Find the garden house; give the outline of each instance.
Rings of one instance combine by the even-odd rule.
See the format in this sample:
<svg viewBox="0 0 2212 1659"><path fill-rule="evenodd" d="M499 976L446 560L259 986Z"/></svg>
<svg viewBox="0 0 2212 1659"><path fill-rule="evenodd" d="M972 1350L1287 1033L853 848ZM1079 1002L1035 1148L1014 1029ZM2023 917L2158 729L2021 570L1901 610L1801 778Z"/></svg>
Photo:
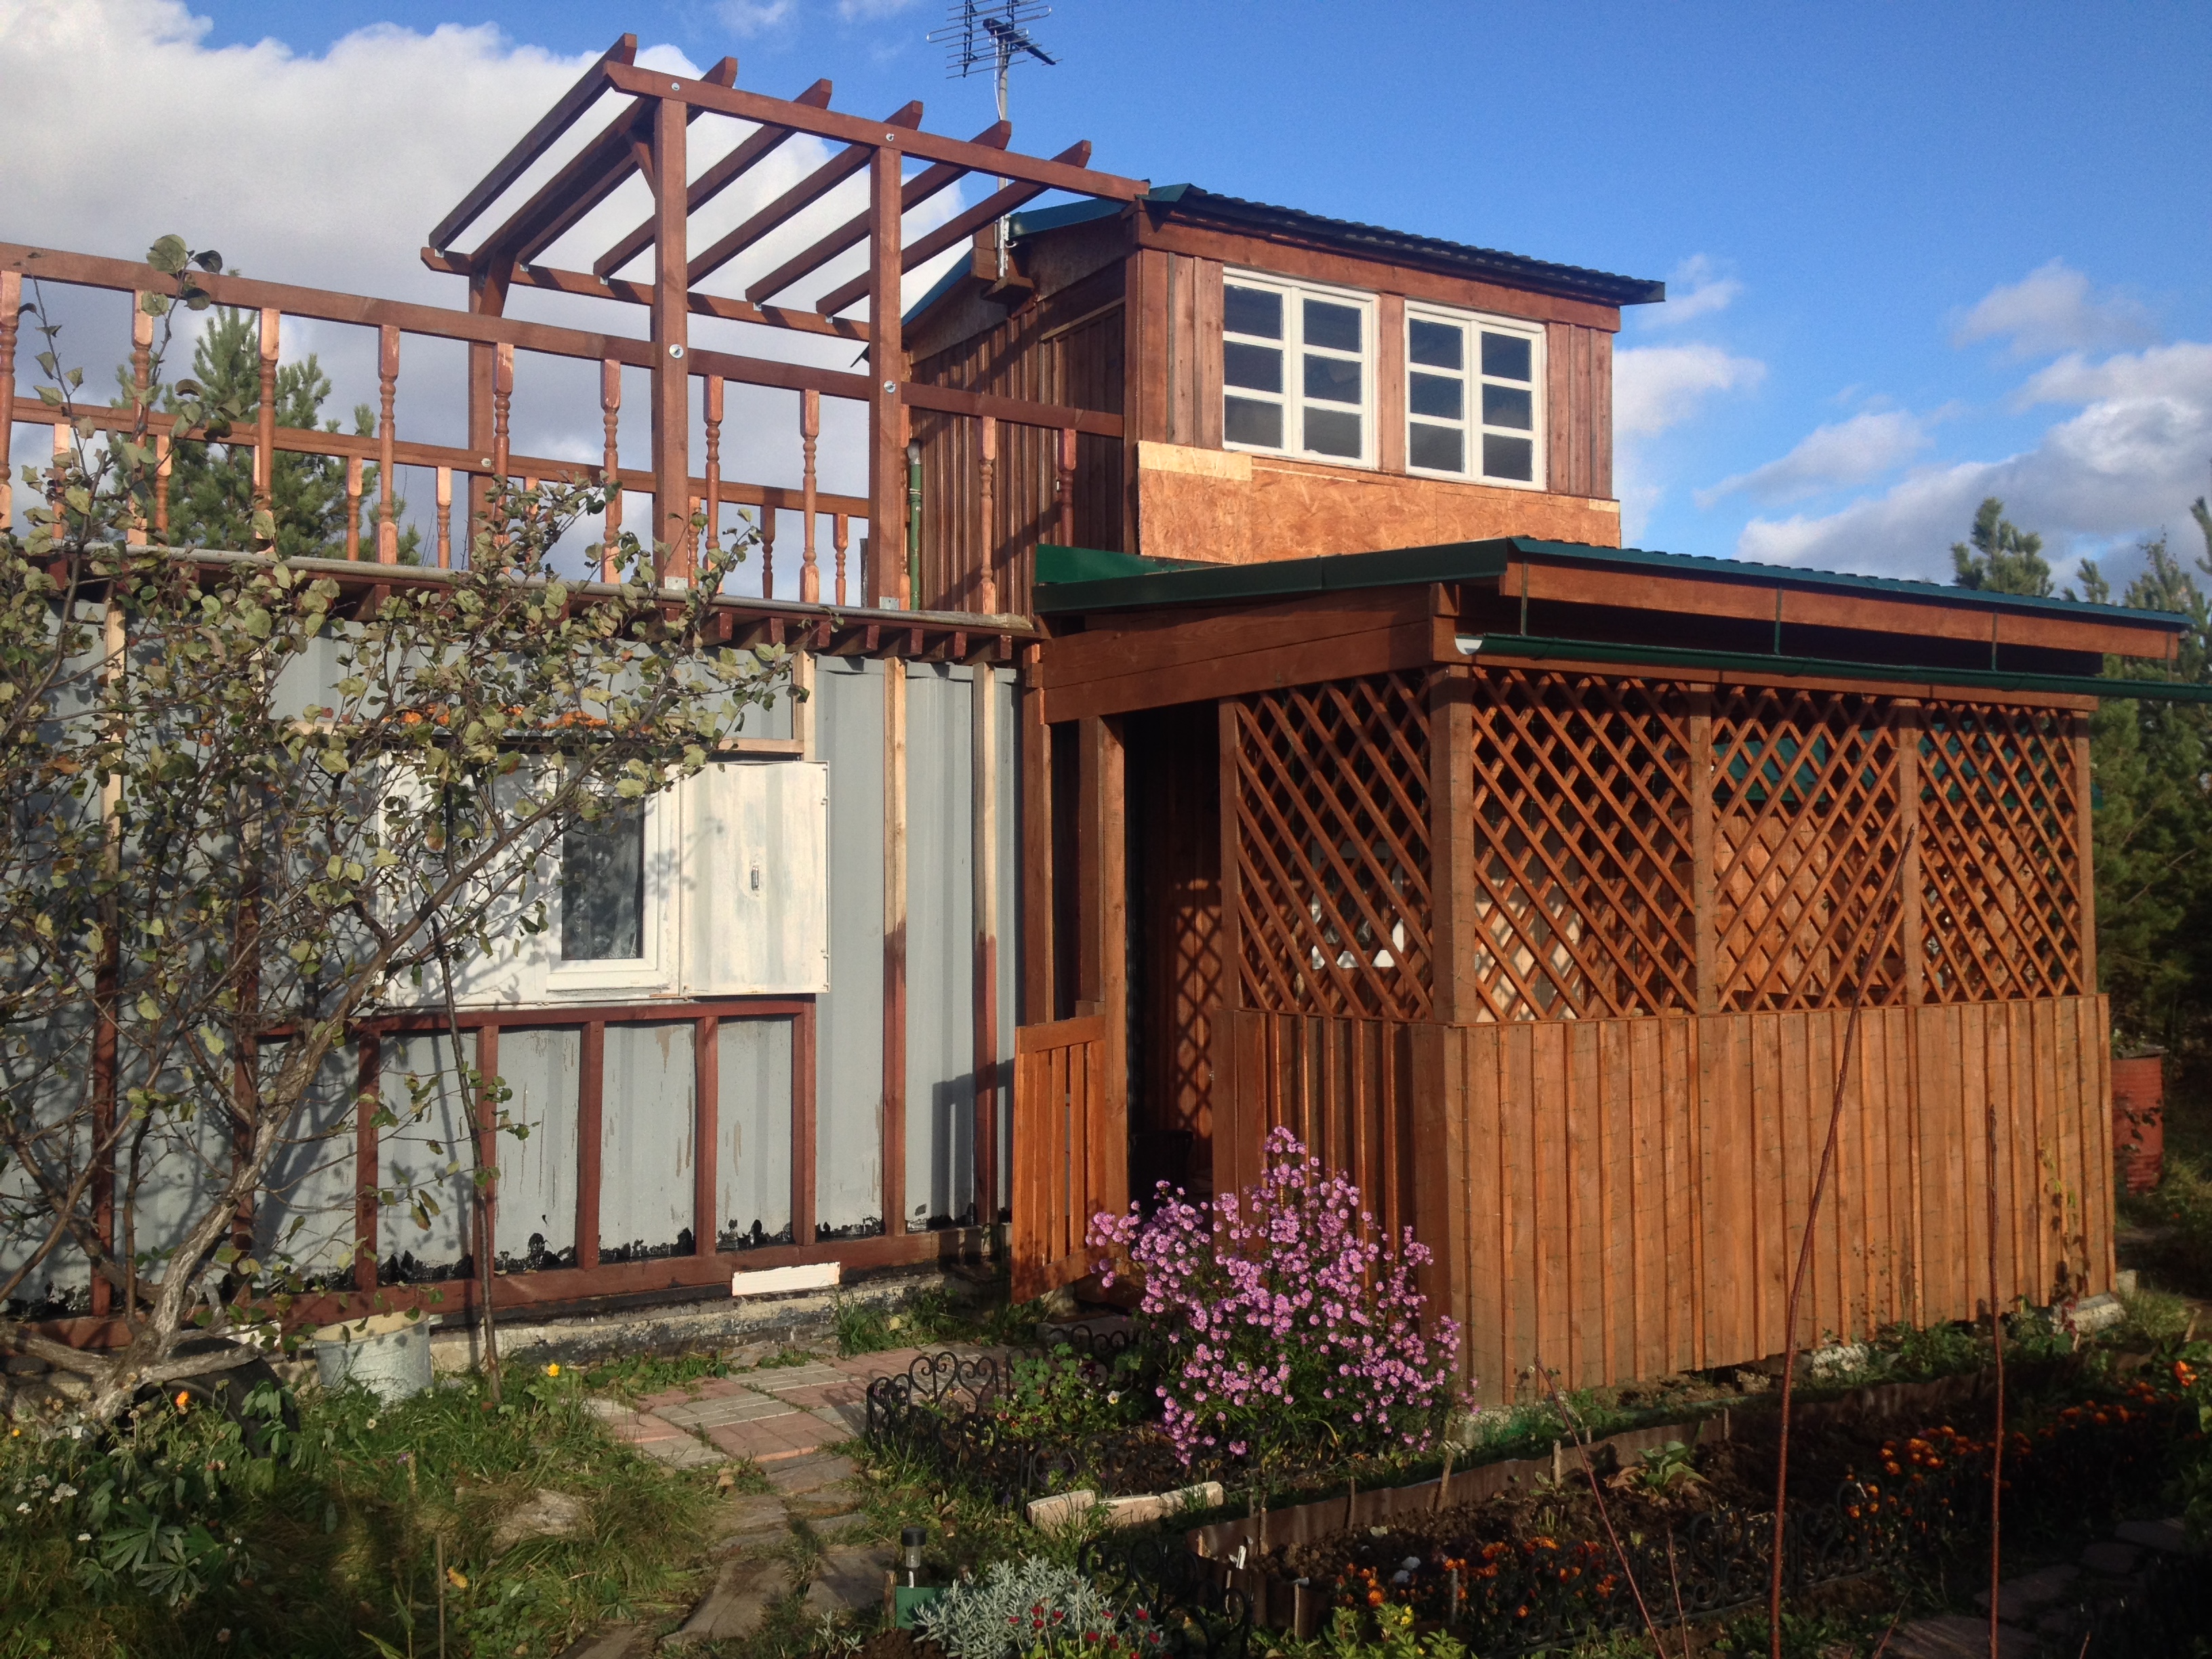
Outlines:
<svg viewBox="0 0 2212 1659"><path fill-rule="evenodd" d="M1612 334L1662 285L1137 180L1015 150L1004 122L964 141L924 131L919 103L877 121L832 110L826 81L790 100L639 66L626 36L428 235L425 264L466 282L465 309L209 276L213 299L257 316L263 390L257 427L232 432L266 500L277 454L326 457L349 481L341 576L356 611L465 558L485 480L611 473L685 582L695 510L718 535L750 514L764 544L718 610L728 639L793 647L796 696L646 815L621 901L469 982L464 1023L537 1132L481 1194L461 1176L431 1237L377 1201L412 1147L374 1128L356 1087L435 1066L433 1016L398 1012L358 1031L323 1106L326 1134L256 1224L313 1210L331 1288L297 1310L312 1320L443 1287L449 1312L473 1305L470 1226L489 1226L502 1309L714 1293L736 1269L830 1261L874 1269L983 1252L1003 1220L1018 1295L1082 1275L1085 1218L1164 1179L1201 1194L1249 1180L1267 1129L1285 1123L1436 1251L1430 1289L1468 1328L1468 1365L1493 1398L1538 1358L1571 1384L1759 1359L1780 1349L1782 1299L1840 1067L1845 1112L1805 1334L1972 1314L1994 1181L2006 1291L2037 1301L2111 1284L2112 1182L2105 1017L2096 994L2086 729L2105 656L2169 657L2177 617L1622 549L1612 478ZM68 430L16 384L15 314L26 280L125 307L166 279L125 260L0 245L0 434L18 467ZM379 392L366 435L278 426L273 377L302 325L327 356L357 334ZM409 429L408 374L453 373L467 385L465 425ZM63 1274L46 1291L80 1340L112 1330L115 1287ZM603 454L531 453L580 409L601 421ZM400 498L435 504L419 570L398 563ZM783 176L798 137L825 157L739 216L726 191ZM576 252L606 207L635 201L635 225ZM906 305L901 280L949 254L941 280ZM433 1131L465 1134L473 1104L453 1098Z"/></svg>

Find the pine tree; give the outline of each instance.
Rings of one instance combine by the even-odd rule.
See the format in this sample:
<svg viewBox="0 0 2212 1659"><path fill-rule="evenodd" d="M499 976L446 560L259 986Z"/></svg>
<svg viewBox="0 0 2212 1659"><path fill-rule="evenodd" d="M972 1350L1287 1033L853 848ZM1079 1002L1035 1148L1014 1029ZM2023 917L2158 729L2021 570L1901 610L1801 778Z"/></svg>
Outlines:
<svg viewBox="0 0 2212 1659"><path fill-rule="evenodd" d="M174 453L169 494L169 541L175 545L246 550L252 547L254 454L251 447L210 442L179 444ZM287 557L343 557L346 528L345 463L343 459L278 452L271 483L277 552ZM195 346L192 374L210 400L245 410L244 426L258 419L260 386L258 325L248 310L219 308ZM337 432L338 421L322 419L322 408L334 387L313 353L301 362L277 365L275 386L276 425ZM363 467L360 544L366 556L374 556L380 469L373 463ZM419 534L403 526L398 541L401 563L419 563ZM376 435L375 411L362 403L352 411L356 435ZM178 395L168 392L167 406L174 411Z"/></svg>
<svg viewBox="0 0 2212 1659"><path fill-rule="evenodd" d="M2043 556L2040 534L2025 532L2002 518L2003 502L1993 495L1984 500L1977 512L1968 541L1952 544L1955 585L1964 588L2047 598L2053 593L2051 568Z"/></svg>

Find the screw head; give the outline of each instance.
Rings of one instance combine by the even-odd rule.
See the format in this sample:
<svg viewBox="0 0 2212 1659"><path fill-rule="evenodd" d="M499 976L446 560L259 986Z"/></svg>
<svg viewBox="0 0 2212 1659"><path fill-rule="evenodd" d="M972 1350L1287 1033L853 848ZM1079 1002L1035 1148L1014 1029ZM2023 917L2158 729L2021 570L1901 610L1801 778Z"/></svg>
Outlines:
<svg viewBox="0 0 2212 1659"><path fill-rule="evenodd" d="M668 349L668 354L672 359L681 359L684 354L684 346L680 343L671 343Z"/></svg>
<svg viewBox="0 0 2212 1659"><path fill-rule="evenodd" d="M896 395L896 384L894 380L886 380L883 384L883 390L886 395Z"/></svg>

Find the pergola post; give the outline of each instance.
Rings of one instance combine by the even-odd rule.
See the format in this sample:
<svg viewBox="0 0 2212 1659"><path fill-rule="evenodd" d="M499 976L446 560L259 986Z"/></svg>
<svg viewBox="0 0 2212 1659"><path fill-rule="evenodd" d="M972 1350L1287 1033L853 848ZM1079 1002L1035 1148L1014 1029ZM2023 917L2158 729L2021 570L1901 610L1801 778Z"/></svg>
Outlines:
<svg viewBox="0 0 2212 1659"><path fill-rule="evenodd" d="M688 106L682 98L663 94L655 106L652 146L655 267L651 313L651 337L653 347L651 459L654 500L653 536L667 550L655 557L663 578L690 580L694 568L690 515L688 319L689 316L687 156Z"/></svg>
<svg viewBox="0 0 2212 1659"><path fill-rule="evenodd" d="M905 556L904 501L906 461L898 388L908 374L901 315L902 156L891 130L887 130L870 164L869 264L870 363L874 383L869 405L869 459L870 546L875 559L874 600L883 605L898 594Z"/></svg>

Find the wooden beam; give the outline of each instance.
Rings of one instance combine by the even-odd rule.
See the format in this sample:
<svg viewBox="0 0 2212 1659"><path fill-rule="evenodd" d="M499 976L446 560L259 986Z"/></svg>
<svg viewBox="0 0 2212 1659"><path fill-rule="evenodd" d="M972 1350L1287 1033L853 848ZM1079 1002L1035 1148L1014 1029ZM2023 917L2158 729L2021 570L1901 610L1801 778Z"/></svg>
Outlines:
<svg viewBox="0 0 2212 1659"><path fill-rule="evenodd" d="M585 1024L580 1037L578 1109L578 1175L574 1249L579 1269L587 1270L599 1267L605 1071L605 1022L593 1019Z"/></svg>
<svg viewBox="0 0 2212 1659"><path fill-rule="evenodd" d="M717 1252L719 1234L719 1115L720 1096L719 1046L720 1019L708 1013L694 1021L694 1087L695 1091L693 1226L695 1255L713 1255Z"/></svg>
<svg viewBox="0 0 2212 1659"><path fill-rule="evenodd" d="M1047 185L1018 182L1001 187L991 196L916 240L904 252L902 270L911 271L943 252L969 240L974 234L1048 190ZM830 291L817 301L817 310L824 316L834 314L863 297L868 290L865 275ZM1053 159L1079 167L1089 159L1091 148L1089 141L1080 141Z"/></svg>
<svg viewBox="0 0 2212 1659"><path fill-rule="evenodd" d="M756 303L763 303L867 238L871 215L864 210L748 288L745 297ZM903 184L902 194L902 211L909 212L968 175L969 168L939 162ZM1012 134L1011 124L1000 121L980 133L974 142L1003 150Z"/></svg>
<svg viewBox="0 0 2212 1659"><path fill-rule="evenodd" d="M653 540L667 550L655 559L666 577L689 580L692 568L689 480L690 413L686 264L688 214L685 204L688 106L665 95L657 103L653 139L653 180L656 193L655 301L651 312L653 359L652 407L652 463L654 510Z"/></svg>
<svg viewBox="0 0 2212 1659"><path fill-rule="evenodd" d="M863 343L869 337L866 325L859 319L826 318L811 310L757 306L748 301L693 290L686 301L692 313L725 320L790 330ZM620 277L602 278L586 272L537 264L519 266L512 277L515 285L643 306L652 304L653 283ZM465 274L465 262L455 257L425 254L424 264L434 270Z"/></svg>
<svg viewBox="0 0 2212 1659"><path fill-rule="evenodd" d="M597 100L612 70L634 65L637 47L636 36L626 33L571 87L491 171L433 228L428 240L434 247L444 248L525 173Z"/></svg>
<svg viewBox="0 0 2212 1659"><path fill-rule="evenodd" d="M917 131L892 141L918 160L951 161L977 171L1085 196L1136 202L1150 191L1150 183L1012 152L998 153L976 144ZM805 108L741 90L711 88L699 82L684 81L680 95L714 112L757 123L784 125L850 144L872 145L885 140L881 125L854 116ZM654 90L663 79L657 72L616 69L609 73L621 91Z"/></svg>
<svg viewBox="0 0 2212 1659"><path fill-rule="evenodd" d="M1070 429L1105 437L1121 437L1127 425L1123 416L908 380L899 388L902 402L912 407L975 418L988 416L1007 423L1048 428L1056 431Z"/></svg>
<svg viewBox="0 0 2212 1659"><path fill-rule="evenodd" d="M2076 713L2070 718L2070 743L2076 801L2075 847L2078 890L2080 896L2081 994L2093 998L2099 996L2095 869L2094 859L2094 781L2089 718Z"/></svg>
<svg viewBox="0 0 2212 1659"><path fill-rule="evenodd" d="M904 570L905 428L897 386L908 376L902 337L900 197L902 165L898 149L887 146L876 149L871 168L871 204L869 317L872 330L868 476L870 547L875 561L872 590L880 604L902 592L897 574ZM907 595L905 604L917 603L920 595Z"/></svg>
<svg viewBox="0 0 2212 1659"><path fill-rule="evenodd" d="M1445 668L1431 678L1429 694L1430 793L1429 807L1430 886L1432 900L1430 934L1435 1020L1443 1026L1474 1021L1487 1015L1474 966L1480 899L1473 835L1475 793L1472 671Z"/></svg>
<svg viewBox="0 0 2212 1659"><path fill-rule="evenodd" d="M1711 692L1702 689L1688 691L1689 806L1692 866L1692 926L1696 1012L1711 1015L1717 1010L1716 890L1712 784Z"/></svg>
<svg viewBox="0 0 2212 1659"><path fill-rule="evenodd" d="M650 143L656 100L635 99L466 257L471 261L532 259L639 170L639 148Z"/></svg>
<svg viewBox="0 0 2212 1659"><path fill-rule="evenodd" d="M1103 1098L1091 1103L1083 1127L1092 1176L1091 1202L1117 1212L1126 1206L1127 1178L1127 912L1126 760L1119 722L1093 717L1080 723L1079 744L1081 925L1080 972L1085 1001L1093 1004L1105 1024Z"/></svg>
<svg viewBox="0 0 2212 1659"><path fill-rule="evenodd" d="M1916 699L1899 699L1896 709L1894 732L1897 751L1899 815L1903 839L1899 881L1899 939L1904 963L1903 986L1905 1005L1917 1008L1924 1001L1925 967L1922 850L1917 831L1921 823L1921 744L1924 718L1923 706Z"/></svg>
<svg viewBox="0 0 2212 1659"><path fill-rule="evenodd" d="M908 695L905 664L894 660L884 665L884 812L883 839L884 860L883 939L882 1121L881 1124L883 1223L886 1235L906 1231L905 1204L907 1024L908 815L907 719Z"/></svg>
<svg viewBox="0 0 2212 1659"><path fill-rule="evenodd" d="M844 182L871 165L879 154L896 154L877 142L851 144L713 244L690 263L689 277L696 284ZM919 127L923 106L913 100L886 118L883 126L892 131Z"/></svg>
<svg viewBox="0 0 2212 1659"><path fill-rule="evenodd" d="M780 125L763 125L714 162L690 184L687 195L689 210L693 213L798 134L794 129ZM618 240L592 265L592 275L605 279L652 245L654 221L650 216ZM798 95L793 103L817 108L826 108L831 94L831 82L822 78Z"/></svg>

